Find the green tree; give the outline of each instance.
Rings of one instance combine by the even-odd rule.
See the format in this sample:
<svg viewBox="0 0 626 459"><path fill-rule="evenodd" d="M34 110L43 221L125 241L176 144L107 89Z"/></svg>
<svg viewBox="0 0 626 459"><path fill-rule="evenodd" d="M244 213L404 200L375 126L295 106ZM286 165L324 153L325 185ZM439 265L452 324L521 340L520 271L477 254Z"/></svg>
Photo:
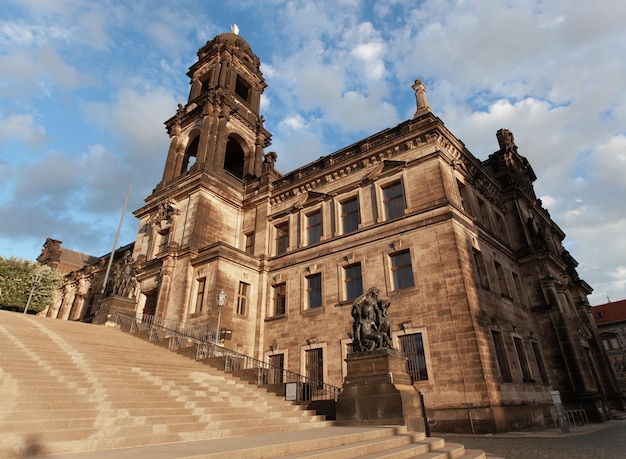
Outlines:
<svg viewBox="0 0 626 459"><path fill-rule="evenodd" d="M29 305L28 312L33 314L42 311L50 305L63 282L63 275L56 270L33 261L12 257L8 258L0 256L0 309L23 311L30 295L36 273L40 273L41 277L34 292Z"/></svg>

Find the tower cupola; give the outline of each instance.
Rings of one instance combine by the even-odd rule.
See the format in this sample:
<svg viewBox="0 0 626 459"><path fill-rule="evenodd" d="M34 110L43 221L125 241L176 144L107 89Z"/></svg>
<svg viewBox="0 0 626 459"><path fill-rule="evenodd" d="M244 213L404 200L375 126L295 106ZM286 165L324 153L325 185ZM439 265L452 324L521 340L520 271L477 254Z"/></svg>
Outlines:
<svg viewBox="0 0 626 459"><path fill-rule="evenodd" d="M233 25L233 32L220 34L205 44L198 52L198 60L188 71L191 86L188 100L185 105L179 104L176 114L165 123L171 140L163 178L157 189L181 177L200 172L207 172L216 175L225 174L241 181L262 175L263 149L270 144L271 135L263 126L263 118L259 113L261 95L267 85L260 69L260 59L255 55L246 41L237 34L238 30Z"/></svg>

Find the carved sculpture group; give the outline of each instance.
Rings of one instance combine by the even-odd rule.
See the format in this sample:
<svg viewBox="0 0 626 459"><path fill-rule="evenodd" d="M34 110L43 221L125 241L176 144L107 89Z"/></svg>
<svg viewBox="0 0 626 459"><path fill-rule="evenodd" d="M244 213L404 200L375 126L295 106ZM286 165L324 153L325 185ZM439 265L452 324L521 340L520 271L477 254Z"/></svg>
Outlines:
<svg viewBox="0 0 626 459"><path fill-rule="evenodd" d="M385 348L394 349L391 337L391 325L388 313L390 302L385 299L378 300L379 289L376 287L371 287L354 301L351 313L354 320L353 325L353 339L352 352L362 352Z"/></svg>
<svg viewBox="0 0 626 459"><path fill-rule="evenodd" d="M137 281L136 277L137 271L134 265L134 262L129 251L127 251L120 263L113 272L113 293L116 295L131 298L135 298L135 290L137 286Z"/></svg>

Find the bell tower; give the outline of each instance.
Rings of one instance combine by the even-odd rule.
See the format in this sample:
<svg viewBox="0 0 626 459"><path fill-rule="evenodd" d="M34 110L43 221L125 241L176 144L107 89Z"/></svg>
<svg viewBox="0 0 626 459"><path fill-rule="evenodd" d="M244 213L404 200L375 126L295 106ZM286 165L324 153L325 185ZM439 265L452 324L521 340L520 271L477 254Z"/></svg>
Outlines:
<svg viewBox="0 0 626 459"><path fill-rule="evenodd" d="M215 310L211 309L210 292L229 288L229 264L224 253L241 258L246 244L242 227L245 211L244 201L247 189L268 181L270 175L276 173L264 161L264 148L270 144L271 135L263 126L264 119L259 113L261 96L267 85L260 69L260 61L246 41L234 32L220 34L199 49L197 62L191 66L187 74L190 79L190 90L187 102L179 105L174 116L165 122L170 142L162 178L142 207L134 212L140 223L133 254L140 272L137 278L141 285L138 311L175 320L191 319L202 323L211 322ZM251 262L246 258L240 264Z"/></svg>
<svg viewBox="0 0 626 459"><path fill-rule="evenodd" d="M191 86L188 100L185 105L179 104L176 114L165 123L171 140L162 180L157 187L158 190L188 175L203 171L218 176L231 176L243 182L260 175L262 170L263 148L270 144L271 135L263 126L263 117L259 115L261 95L267 85L260 70L260 61L245 40L235 33L223 33L205 44L198 52L198 60L188 71Z"/></svg>

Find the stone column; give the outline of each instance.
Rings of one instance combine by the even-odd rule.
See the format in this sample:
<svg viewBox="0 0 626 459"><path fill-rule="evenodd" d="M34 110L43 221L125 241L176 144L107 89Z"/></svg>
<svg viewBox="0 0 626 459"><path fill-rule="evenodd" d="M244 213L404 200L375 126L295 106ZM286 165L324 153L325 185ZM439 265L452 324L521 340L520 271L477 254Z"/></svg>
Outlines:
<svg viewBox="0 0 626 459"><path fill-rule="evenodd" d="M164 182L168 181L175 177L179 170L176 169L177 158L178 154L178 150L179 136L174 134L171 139L167 157L166 164L163 175L162 180Z"/></svg>
<svg viewBox="0 0 626 459"><path fill-rule="evenodd" d="M57 318L67 320L76 295L76 290L74 285L68 286L62 302L60 310L58 311Z"/></svg>

